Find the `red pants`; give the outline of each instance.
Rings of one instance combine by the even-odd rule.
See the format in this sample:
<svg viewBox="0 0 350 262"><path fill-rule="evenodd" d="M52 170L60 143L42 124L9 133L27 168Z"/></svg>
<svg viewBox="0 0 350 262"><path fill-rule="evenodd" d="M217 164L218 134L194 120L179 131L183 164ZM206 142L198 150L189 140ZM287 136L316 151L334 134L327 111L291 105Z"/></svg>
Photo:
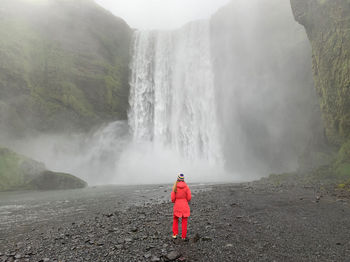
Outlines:
<svg viewBox="0 0 350 262"><path fill-rule="evenodd" d="M187 232L187 226L188 218L186 217L182 217L182 223L181 221L182 227L182 238L186 238ZM178 235L178 224L179 218L174 215L173 218L173 235Z"/></svg>

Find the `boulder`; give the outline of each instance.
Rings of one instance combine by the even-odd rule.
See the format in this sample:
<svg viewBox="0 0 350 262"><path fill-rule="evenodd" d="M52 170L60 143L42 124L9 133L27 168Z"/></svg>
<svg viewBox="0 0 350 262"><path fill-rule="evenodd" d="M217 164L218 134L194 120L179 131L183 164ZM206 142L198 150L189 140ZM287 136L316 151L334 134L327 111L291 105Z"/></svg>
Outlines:
<svg viewBox="0 0 350 262"><path fill-rule="evenodd" d="M46 170L46 171L41 172L37 177L30 182L30 184L33 188L41 190L53 190L72 189L83 188L87 186L87 183L81 179L78 178L72 175L64 173L60 173Z"/></svg>
<svg viewBox="0 0 350 262"><path fill-rule="evenodd" d="M68 174L49 171L44 164L22 155L18 154L7 148L0 148L0 191L17 190L45 190L68 189L82 188L87 186L86 182L72 175Z"/></svg>

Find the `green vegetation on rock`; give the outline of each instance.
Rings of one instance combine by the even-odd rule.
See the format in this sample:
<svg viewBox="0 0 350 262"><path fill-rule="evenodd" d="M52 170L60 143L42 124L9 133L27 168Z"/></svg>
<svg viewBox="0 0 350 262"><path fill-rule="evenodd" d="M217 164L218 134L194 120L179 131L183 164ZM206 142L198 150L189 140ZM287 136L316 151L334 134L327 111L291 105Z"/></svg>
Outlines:
<svg viewBox="0 0 350 262"><path fill-rule="evenodd" d="M279 174L272 174L268 177L261 180L262 182L271 184L276 187L286 186L309 186L328 194L329 193L334 194L339 197L350 196L350 140L344 143L337 154L333 154L329 151L328 158L323 165L308 171Z"/></svg>
<svg viewBox="0 0 350 262"><path fill-rule="evenodd" d="M17 154L10 150L6 148L0 148L0 191L5 190L11 190L23 188L27 189L29 188L28 183L38 175L45 170L45 166L43 164Z"/></svg>
<svg viewBox="0 0 350 262"><path fill-rule="evenodd" d="M0 191L17 190L46 190L69 189L82 188L87 186L86 182L72 175L63 173L59 173L46 170L44 164L38 162L16 153L6 148L0 148Z"/></svg>
<svg viewBox="0 0 350 262"><path fill-rule="evenodd" d="M350 140L345 143L342 146L339 151L335 162L334 165L335 174L339 177L346 179L350 179Z"/></svg>
<svg viewBox="0 0 350 262"><path fill-rule="evenodd" d="M291 0L292 9L294 14L295 20L304 26L307 34L312 46L312 58L315 87L319 95L320 106L324 122L325 132L330 144L336 147L335 152L338 151L330 162L321 170L317 169L312 172L314 176L340 181L345 186L343 182L350 180L350 69L350 0Z"/></svg>
<svg viewBox="0 0 350 262"><path fill-rule="evenodd" d="M350 1L346 0L291 0L293 12L296 20L305 27L307 34L312 46L312 57L315 86L320 98L320 105L325 125L326 135L331 143L339 146L345 141L350 138L350 29Z"/></svg>
<svg viewBox="0 0 350 262"><path fill-rule="evenodd" d="M23 133L29 129L44 131L63 131L67 129L87 129L103 121L108 121L118 119L125 119L128 106L128 97L129 87L128 83L130 51L129 50L132 31L125 22L100 7L91 0L64 1L54 0L48 0L41 4L20 0L3 0L0 12L0 122L2 130L6 127L6 131L15 135Z"/></svg>

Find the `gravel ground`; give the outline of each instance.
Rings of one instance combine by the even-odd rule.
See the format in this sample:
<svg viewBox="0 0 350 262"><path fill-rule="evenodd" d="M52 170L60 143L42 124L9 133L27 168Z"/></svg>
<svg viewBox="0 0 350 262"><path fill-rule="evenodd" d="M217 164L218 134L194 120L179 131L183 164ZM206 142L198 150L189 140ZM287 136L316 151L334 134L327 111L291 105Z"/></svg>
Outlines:
<svg viewBox="0 0 350 262"><path fill-rule="evenodd" d="M214 185L191 185L193 199L190 205L192 214L189 220L188 241L172 240L172 204L169 199L171 185L112 188L109 194L95 194L93 199L83 198L84 194L74 197L62 207L57 196L50 204L50 208L55 211L41 220L41 215L29 220L12 221L9 216L10 222L0 224L0 261L178 261L350 261L350 236L348 230L350 223L350 206L347 199L338 199L332 196L319 196L312 188L296 187L275 187L259 183ZM0 203L0 207L11 202L13 196ZM42 202L35 201L38 211ZM74 212L83 205L84 211ZM17 198L17 205L22 202Z"/></svg>

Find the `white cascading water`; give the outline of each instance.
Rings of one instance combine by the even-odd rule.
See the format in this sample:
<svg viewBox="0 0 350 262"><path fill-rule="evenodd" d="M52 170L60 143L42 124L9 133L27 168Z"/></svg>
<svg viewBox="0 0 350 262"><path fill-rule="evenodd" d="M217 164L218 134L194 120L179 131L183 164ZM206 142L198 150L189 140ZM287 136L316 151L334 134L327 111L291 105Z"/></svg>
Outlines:
<svg viewBox="0 0 350 262"><path fill-rule="evenodd" d="M186 159L193 161L206 161L213 165L222 165L223 159L219 137L219 127L217 117L217 107L215 98L213 70L211 61L210 44L210 28L209 21L199 21L191 23L176 31L136 31L134 37L134 52L131 67L132 74L131 79L129 122L133 135L134 141L139 142L150 141L157 148L162 147L167 148L176 152Z"/></svg>

